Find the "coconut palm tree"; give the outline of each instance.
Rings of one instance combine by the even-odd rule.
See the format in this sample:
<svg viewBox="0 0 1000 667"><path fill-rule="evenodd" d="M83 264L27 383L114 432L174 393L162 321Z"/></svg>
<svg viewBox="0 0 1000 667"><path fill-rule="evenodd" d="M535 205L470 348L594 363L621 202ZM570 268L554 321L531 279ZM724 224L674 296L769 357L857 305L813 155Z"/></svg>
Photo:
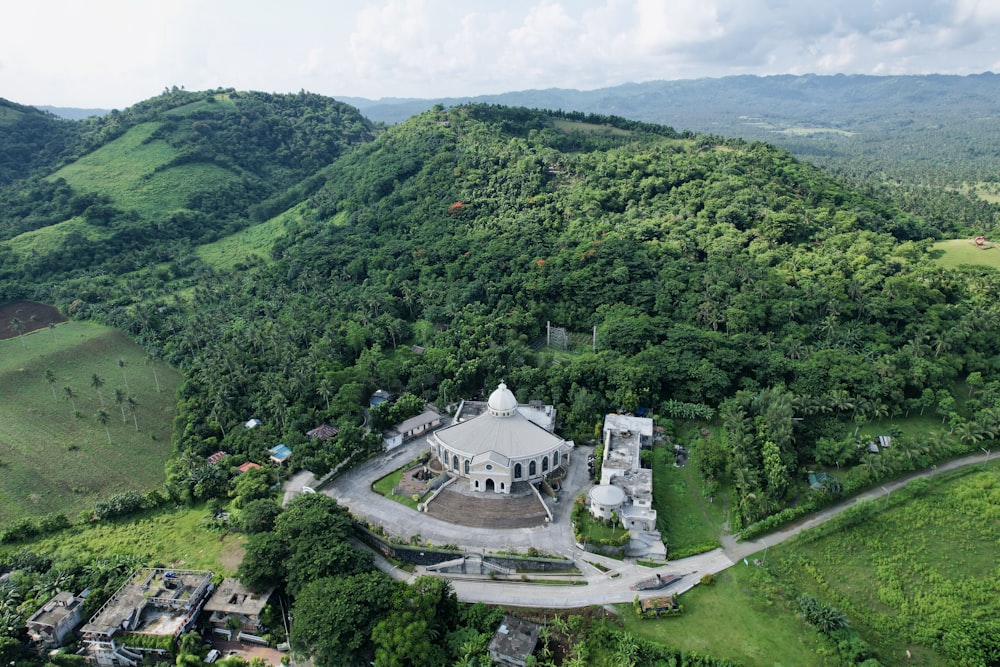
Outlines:
<svg viewBox="0 0 1000 667"><path fill-rule="evenodd" d="M126 392L119 388L115 388L114 401L119 407L121 411L123 423L126 421L126 416L124 406L127 397Z"/></svg>
<svg viewBox="0 0 1000 667"><path fill-rule="evenodd" d="M130 395L125 398L125 402L129 409L130 414L132 415L135 428L136 432L138 432L138 427L137 420L136 409L139 405L136 400L133 396Z"/></svg>
<svg viewBox="0 0 1000 667"><path fill-rule="evenodd" d="M109 444L113 442L112 441L108 427L109 415L104 409L99 409L95 414L95 418L105 429Z"/></svg>
<svg viewBox="0 0 1000 667"><path fill-rule="evenodd" d="M9 325L9 329L16 332L18 335L23 348L27 349L23 337L23 330L24 326L22 321L17 317L15 316L10 319Z"/></svg>
<svg viewBox="0 0 1000 667"><path fill-rule="evenodd" d="M122 373L126 391L130 390L129 389L127 378L127 376L125 372L125 368L127 364L126 360L123 358L119 358L117 363Z"/></svg>
<svg viewBox="0 0 1000 667"><path fill-rule="evenodd" d="M74 412L78 411L75 404L75 399L76 395L72 388L66 385L63 389L63 394L65 399L70 401Z"/></svg>
<svg viewBox="0 0 1000 667"><path fill-rule="evenodd" d="M54 373L51 369L46 369L44 373L44 377L49 384L51 389L54 401L58 400L54 387L54 382L55 384L57 378Z"/></svg>
<svg viewBox="0 0 1000 667"><path fill-rule="evenodd" d="M155 365L159 355L155 352L149 352L145 358L145 362L151 369L156 387L157 392L161 393L161 387L159 383Z"/></svg>
<svg viewBox="0 0 1000 667"><path fill-rule="evenodd" d="M91 379L90 386L96 390L99 396L100 401L103 408L105 404L101 390L101 387L105 384L104 380L96 374L93 374Z"/></svg>

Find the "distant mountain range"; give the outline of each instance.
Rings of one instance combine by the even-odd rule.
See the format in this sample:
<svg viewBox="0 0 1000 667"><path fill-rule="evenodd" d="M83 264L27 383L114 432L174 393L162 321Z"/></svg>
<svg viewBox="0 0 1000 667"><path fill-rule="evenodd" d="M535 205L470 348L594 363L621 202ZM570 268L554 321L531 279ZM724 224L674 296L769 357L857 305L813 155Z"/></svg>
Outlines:
<svg viewBox="0 0 1000 667"><path fill-rule="evenodd" d="M971 76L939 75L898 76L818 75L739 76L626 84L587 91L568 89L525 90L492 95L424 99L339 97L371 120L393 125L439 104L446 107L471 102L610 115L671 126L678 130L690 130L776 144L828 169L867 180L876 172L879 180L928 181L927 170L932 166L936 177L951 182L992 180L1000 169L1000 74L985 73ZM64 118L78 118L106 113L100 109L40 107Z"/></svg>

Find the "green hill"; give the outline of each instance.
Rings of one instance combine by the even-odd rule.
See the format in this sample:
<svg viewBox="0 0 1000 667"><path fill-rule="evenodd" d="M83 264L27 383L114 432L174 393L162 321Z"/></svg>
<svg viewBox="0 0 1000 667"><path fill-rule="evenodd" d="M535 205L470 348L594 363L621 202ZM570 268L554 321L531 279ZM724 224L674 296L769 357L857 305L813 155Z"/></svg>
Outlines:
<svg viewBox="0 0 1000 667"><path fill-rule="evenodd" d="M75 123L79 136L59 168L0 190L0 205L7 213L0 218L0 240L10 240L10 245L0 246L0 276L30 275L36 281L96 270L115 274L174 258L194 245L209 242L278 213L305 197L322 182L315 174L352 146L372 138L372 126L351 107L318 95L274 95L223 90L195 93L174 90L121 111Z"/></svg>
<svg viewBox="0 0 1000 667"><path fill-rule="evenodd" d="M146 364L146 353L120 332L93 323L70 322L49 330L40 330L23 337L0 340L0 440L5 444L0 456L0 526L23 516L61 512L71 516L109 494L130 489L145 491L163 482L163 467L171 451L170 441L176 389L181 379L177 371L158 361L153 369ZM127 404L115 403L116 389L137 401L134 420ZM101 408L109 414L108 434L94 416ZM98 393L91 383L95 374L102 379L103 408ZM48 370L54 375L50 383L45 375ZM69 398L65 388L69 387L75 397Z"/></svg>
<svg viewBox="0 0 1000 667"><path fill-rule="evenodd" d="M27 177L37 170L43 170L55 164L74 144L81 127L76 123L58 119L56 116L0 98L0 183L0 187Z"/></svg>

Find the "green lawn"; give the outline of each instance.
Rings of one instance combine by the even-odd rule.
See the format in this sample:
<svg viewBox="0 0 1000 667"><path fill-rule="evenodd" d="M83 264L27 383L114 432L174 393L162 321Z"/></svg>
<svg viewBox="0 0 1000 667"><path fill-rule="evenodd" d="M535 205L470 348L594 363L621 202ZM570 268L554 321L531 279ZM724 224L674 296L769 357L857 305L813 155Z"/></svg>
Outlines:
<svg viewBox="0 0 1000 667"><path fill-rule="evenodd" d="M1000 246L982 247L976 246L971 239L955 239L936 242L931 253L936 262L943 266L955 268L963 264L987 266L996 269L1000 269Z"/></svg>
<svg viewBox="0 0 1000 667"><path fill-rule="evenodd" d="M372 484L373 491L387 498L410 508L416 510L419 503L408 496L393 494L393 490L399 483L405 470L411 467L415 463L411 462L393 472L381 478Z"/></svg>
<svg viewBox="0 0 1000 667"><path fill-rule="evenodd" d="M1000 596L996 587L1000 571L1000 462L992 462L989 471L977 466L950 473L943 479L932 479L921 493L902 491L872 505L872 515L839 530L805 533L802 537L769 550L768 564L781 588L791 597L806 592L845 611L854 627L875 650L878 659L887 665L924 665L959 664L957 655L939 646L949 632L967 625L974 627L1000 616ZM951 639L952 648L962 643L957 639Z"/></svg>
<svg viewBox="0 0 1000 667"><path fill-rule="evenodd" d="M614 525L608 525L592 516L589 511L583 511L578 513L574 517L574 522L577 530L584 539L584 543L592 543L599 540L618 540L629 532L616 522Z"/></svg>
<svg viewBox="0 0 1000 667"><path fill-rule="evenodd" d="M165 461L171 450L171 432L180 373L160 362L155 367L161 390L157 391L152 369L145 364L145 352L117 330L90 323L75 321L0 342L0 498L0 526L22 516L61 512L72 518L81 510L92 507L96 499L127 489L147 490L163 482ZM125 423L114 399L116 388L124 390L127 377L128 391L137 402L136 415L139 431L127 410ZM90 386L94 373L104 380L103 393L112 443L95 416L101 406L97 391ZM72 402L65 397L64 387L71 387L79 416L75 416ZM49 385L44 371L52 370L56 381ZM124 378L118 360L125 360Z"/></svg>
<svg viewBox="0 0 1000 667"><path fill-rule="evenodd" d="M147 564L194 569L212 569L216 574L233 575L242 556L245 535L239 534L222 534L208 527L209 514L204 505L192 508L166 508L140 516L77 526L41 539L5 546L0 553L27 548L47 555L57 561L64 557L82 561L105 557L111 554L138 554Z"/></svg>
<svg viewBox="0 0 1000 667"><path fill-rule="evenodd" d="M717 497L710 503L703 493L704 483L695 466L690 464L680 468L675 467L672 444L654 447L653 454L653 503L658 515L658 522L670 555L674 553L690 555L716 547L722 530L725 504L723 496ZM680 439L690 450L697 446L700 435L692 435Z"/></svg>
<svg viewBox="0 0 1000 667"><path fill-rule="evenodd" d="M636 635L679 649L736 661L749 666L799 666L834 664L816 654L826 646L826 641L802 621L766 583L759 568L739 565L719 575L712 586L699 586L680 597L684 614L658 619L638 619L631 604L617 605L626 630Z"/></svg>

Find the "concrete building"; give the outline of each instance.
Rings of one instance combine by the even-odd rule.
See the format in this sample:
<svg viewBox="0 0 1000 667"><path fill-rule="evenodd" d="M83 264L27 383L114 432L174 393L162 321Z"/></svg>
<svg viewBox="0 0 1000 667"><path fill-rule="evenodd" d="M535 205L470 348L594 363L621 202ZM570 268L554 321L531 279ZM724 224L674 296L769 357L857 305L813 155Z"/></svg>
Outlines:
<svg viewBox="0 0 1000 667"><path fill-rule="evenodd" d="M438 427L442 424L442 416L434 410L429 409L418 415L406 420L383 432L383 445L386 450L393 449Z"/></svg>
<svg viewBox="0 0 1000 667"><path fill-rule="evenodd" d="M592 515L602 519L609 519L611 512L616 512L623 526L630 530L631 538L628 555L655 558L665 557L666 551L656 526L657 512L652 506L652 470L641 466L640 452L643 448L653 446L653 419L628 415L608 414L605 418L603 433L604 452L602 462L600 485L594 487L588 495L590 503L589 508ZM614 501L619 499L621 503L615 506ZM619 492L613 492L612 487L617 488Z"/></svg>
<svg viewBox="0 0 1000 667"><path fill-rule="evenodd" d="M502 665L506 667L525 667L529 656L533 653L537 644L540 628L538 624L509 615L505 615L502 622L488 646L488 651L495 664Z"/></svg>
<svg viewBox="0 0 1000 667"><path fill-rule="evenodd" d="M55 648L62 645L66 637L82 620L83 604L84 599L64 591L58 593L47 602L30 617L27 622L28 632L33 642L47 648Z"/></svg>
<svg viewBox="0 0 1000 667"><path fill-rule="evenodd" d="M463 401L456 413L453 423L434 432L429 439L431 452L451 474L467 479L473 491L509 494L514 483L540 481L561 465L568 464L573 445L554 434L555 412L553 406L544 406L539 403L520 404L505 384L501 383L486 402Z"/></svg>
<svg viewBox="0 0 1000 667"><path fill-rule="evenodd" d="M255 593L246 588L238 579L226 577L204 605L204 611L209 614L208 623L214 628L236 629L230 626L230 619L236 619L239 623L239 630L251 633L259 633L264 629L261 622L260 615L267 603L274 589L272 588L263 593Z"/></svg>
<svg viewBox="0 0 1000 667"><path fill-rule="evenodd" d="M173 640L194 626L198 615L212 589L212 572L206 571L171 570L155 568L143 568L136 571L81 629L88 664L106 667L133 667L143 660L144 653L167 653L161 649L147 649L130 640L134 636L155 637L168 637Z"/></svg>

